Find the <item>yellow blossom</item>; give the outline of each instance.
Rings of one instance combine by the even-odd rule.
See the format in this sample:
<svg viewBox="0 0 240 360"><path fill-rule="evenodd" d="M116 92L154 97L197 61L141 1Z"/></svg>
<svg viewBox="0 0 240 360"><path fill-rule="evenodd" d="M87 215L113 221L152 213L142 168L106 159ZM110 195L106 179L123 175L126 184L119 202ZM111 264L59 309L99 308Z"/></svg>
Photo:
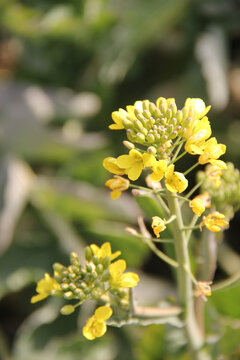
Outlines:
<svg viewBox="0 0 240 360"><path fill-rule="evenodd" d="M137 150L134 149L130 150L129 155L122 155L117 158L117 166L121 168L126 169L126 172L130 180L135 180L139 178L143 169L148 166L154 166L156 162L154 155L148 153L144 153L142 154Z"/></svg>
<svg viewBox="0 0 240 360"><path fill-rule="evenodd" d="M191 136L189 136L187 141L185 145L185 150L189 153L193 155L200 154L198 155L202 154L205 142L211 135L211 127L209 121L207 117L205 117L201 120L196 121L192 131Z"/></svg>
<svg viewBox="0 0 240 360"><path fill-rule="evenodd" d="M115 175L114 178L108 180L105 184L105 186L106 186L112 190L111 193L111 198L114 199L118 199L121 195L122 191L127 190L129 187L129 180L126 179L117 175Z"/></svg>
<svg viewBox="0 0 240 360"><path fill-rule="evenodd" d="M111 246L109 242L105 242L101 247L101 248L99 247L95 244L91 244L90 247L92 251L92 253L96 256L101 260L108 256L110 257L111 261L115 259L119 256L121 255L121 251L117 251L114 253L112 253Z"/></svg>
<svg viewBox="0 0 240 360"><path fill-rule="evenodd" d="M150 175L150 179L154 182L159 182L163 177L167 168L167 164L166 160L160 160L156 162L156 163L152 168L153 173L151 174Z"/></svg>
<svg viewBox="0 0 240 360"><path fill-rule="evenodd" d="M206 226L208 230L209 230L213 232L218 232L222 230L222 227L224 227L228 225L229 224L228 221L224 220L225 219L225 215L216 211L212 213L211 213L205 217L206 216L204 216L200 225L202 228L202 226Z"/></svg>
<svg viewBox="0 0 240 360"><path fill-rule="evenodd" d="M102 306L97 308L94 314L91 318L88 319L86 324L83 328L83 335L89 340L93 340L97 337L101 337L102 336L106 333L107 327L105 323L106 320L111 317L112 313L112 309L108 306Z"/></svg>
<svg viewBox="0 0 240 360"><path fill-rule="evenodd" d="M160 236L159 234L166 229L166 220L161 218L157 216L153 216L155 217L152 217L152 222L151 226L153 230L153 231L157 238L161 237Z"/></svg>
<svg viewBox="0 0 240 360"><path fill-rule="evenodd" d="M201 119L208 113L211 107L212 106L206 106L203 100L199 98L187 98L187 100L185 102L185 106L190 108L192 110L193 116L194 118Z"/></svg>
<svg viewBox="0 0 240 360"><path fill-rule="evenodd" d="M167 169L165 175L165 184L167 188L170 192L176 192L180 193L184 191L187 187L188 185L188 181L182 173L178 172L174 172L174 166L172 163Z"/></svg>
<svg viewBox="0 0 240 360"><path fill-rule="evenodd" d="M205 211L205 207L202 200L196 197L190 201L189 204L190 208L192 208L192 210L197 216L201 216L204 211Z"/></svg>
<svg viewBox="0 0 240 360"><path fill-rule="evenodd" d="M59 284L55 279L51 278L49 274L47 273L45 273L45 278L40 280L37 284L36 291L38 294L32 297L31 299L31 303L35 303L42 300L46 298L51 294L52 290L61 290L61 288Z"/></svg>
<svg viewBox="0 0 240 360"><path fill-rule="evenodd" d="M120 168L117 164L117 159L113 157L108 157L103 160L103 167L110 172L117 175L123 175L125 174L125 170L124 168Z"/></svg>
<svg viewBox="0 0 240 360"><path fill-rule="evenodd" d="M109 125L109 128L112 130L119 130L124 129L124 127L122 123L122 120L128 116L128 114L125 110L121 109L118 110L120 111L114 111L112 114L112 118L114 122L114 124Z"/></svg>
<svg viewBox="0 0 240 360"><path fill-rule="evenodd" d="M201 164L211 163L211 164L219 167L220 168L226 168L226 164L222 161L221 160L217 160L220 156L224 154L226 150L226 146L223 144L218 144L216 138L214 137L210 138L206 143L205 141L204 147L199 157L198 162Z"/></svg>
<svg viewBox="0 0 240 360"><path fill-rule="evenodd" d="M195 290L195 297L199 297L201 296L206 302L206 296L211 296L211 289L210 285L212 284L212 281L198 281Z"/></svg>
<svg viewBox="0 0 240 360"><path fill-rule="evenodd" d="M219 188L221 184L221 180L222 172L220 167L214 165L210 165L207 167L206 174L207 178L212 181L212 182L216 188Z"/></svg>
<svg viewBox="0 0 240 360"><path fill-rule="evenodd" d="M138 284L139 278L137 274L130 272L124 273L124 272L126 268L126 263L125 261L121 259L122 260L118 260L110 265L109 267L110 279L110 285L112 289L115 289L127 287L134 287Z"/></svg>

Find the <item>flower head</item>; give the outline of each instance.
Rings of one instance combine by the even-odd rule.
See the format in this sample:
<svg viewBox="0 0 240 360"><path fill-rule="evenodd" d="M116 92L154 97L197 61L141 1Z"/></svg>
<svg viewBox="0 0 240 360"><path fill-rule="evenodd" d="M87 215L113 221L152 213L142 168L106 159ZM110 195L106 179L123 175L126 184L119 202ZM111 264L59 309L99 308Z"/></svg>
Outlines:
<svg viewBox="0 0 240 360"><path fill-rule="evenodd" d="M105 323L106 320L111 317L112 313L112 309L108 306L102 306L97 308L94 314L91 318L88 319L86 324L83 328L83 334L88 340L92 340L96 338L96 337L100 337L104 335L106 333L107 327Z"/></svg>
<svg viewBox="0 0 240 360"><path fill-rule="evenodd" d="M127 190L129 186L129 180L126 179L117 175L115 175L114 178L108 180L105 184L105 186L106 186L112 190L111 193L111 198L114 199L118 199L121 195L122 191Z"/></svg>
<svg viewBox="0 0 240 360"><path fill-rule="evenodd" d="M205 210L205 208L209 208L211 206L211 202L209 194L206 192L202 193L204 194L200 194L194 197L189 203L189 205L192 209L192 210L196 215L201 216L202 214Z"/></svg>
<svg viewBox="0 0 240 360"><path fill-rule="evenodd" d="M202 154L205 142L211 135L211 127L207 117L205 117L201 120L196 121L192 130L191 136L189 136L185 145L185 150L189 153L193 155L200 154Z"/></svg>
<svg viewBox="0 0 240 360"><path fill-rule="evenodd" d="M205 217L206 216L204 216L200 225L201 226L206 226L208 230L212 231L213 232L218 232L222 230L222 227L224 227L228 225L229 224L228 221L224 220L225 219L225 215L216 211L212 213L211 213Z"/></svg>
<svg viewBox="0 0 240 360"><path fill-rule="evenodd" d="M211 107L212 106L206 106L203 100L199 98L187 98L187 99L185 102L185 106L188 107L189 107L193 114L193 117L198 119L202 119L209 111Z"/></svg>
<svg viewBox="0 0 240 360"><path fill-rule="evenodd" d="M223 169L226 168L226 164L222 161L217 159L226 152L226 146L223 144L218 144L216 138L214 137L212 138L211 138L206 142L205 143L202 151L200 156L198 160L200 164L204 164L209 163Z"/></svg>
<svg viewBox="0 0 240 360"><path fill-rule="evenodd" d="M156 162L154 155L148 153L144 153L142 154L137 150L134 149L130 150L129 155L122 155L117 158L117 166L120 168L126 169L126 172L130 180L137 180L141 174L142 171L145 167L150 166L154 166Z"/></svg>
<svg viewBox="0 0 240 360"><path fill-rule="evenodd" d="M200 296L206 301L207 301L206 296L211 296L211 289L210 285L212 284L212 281L198 281L198 282L195 289L195 297L200 297Z"/></svg>
<svg viewBox="0 0 240 360"><path fill-rule="evenodd" d="M100 260L103 260L106 256L110 257L111 261L115 259L119 256L121 255L121 251L117 251L114 253L112 253L111 246L109 242L105 242L101 247L99 247L95 244L91 244L90 247L91 249L93 254L97 256Z"/></svg>
<svg viewBox="0 0 240 360"><path fill-rule="evenodd" d="M166 229L166 220L161 218L157 216L153 216L155 217L152 217L152 222L151 226L153 230L153 231L157 238L161 237L160 236L159 234Z"/></svg>
<svg viewBox="0 0 240 360"><path fill-rule="evenodd" d="M124 168L120 168L117 164L117 159L116 159L113 157L108 157L103 160L103 167L110 172L117 175L123 175L125 174L125 170Z"/></svg>
<svg viewBox="0 0 240 360"><path fill-rule="evenodd" d="M156 163L152 168L153 173L151 174L150 175L150 179L154 182L159 182L164 176L165 172L167 168L167 164L166 160L160 160L156 162Z"/></svg>
<svg viewBox="0 0 240 360"><path fill-rule="evenodd" d="M180 193L184 191L187 187L188 185L188 181L182 173L178 172L174 172L174 165L172 164L168 166L168 167L165 174L165 184L167 188L170 192L176 192Z"/></svg>
<svg viewBox="0 0 240 360"><path fill-rule="evenodd" d="M126 268L126 263L125 261L121 259L122 260L118 260L110 265L109 267L110 279L110 285L112 289L115 289L127 287L134 287L138 284L139 278L137 274L130 272L124 273L124 272Z"/></svg>
<svg viewBox="0 0 240 360"><path fill-rule="evenodd" d="M42 300L46 298L50 295L53 290L61 290L61 288L59 284L55 279L51 278L49 274L47 273L45 273L45 278L40 280L37 284L36 291L38 294L32 297L31 299L31 303L35 303Z"/></svg>

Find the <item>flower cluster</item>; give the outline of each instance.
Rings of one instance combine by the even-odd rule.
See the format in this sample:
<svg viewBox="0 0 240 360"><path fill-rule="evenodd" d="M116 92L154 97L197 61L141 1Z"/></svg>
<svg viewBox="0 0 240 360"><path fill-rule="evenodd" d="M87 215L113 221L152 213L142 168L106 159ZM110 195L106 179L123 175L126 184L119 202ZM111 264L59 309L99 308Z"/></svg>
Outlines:
<svg viewBox="0 0 240 360"><path fill-rule="evenodd" d="M124 142L129 150L129 155L121 155L116 158L112 157L107 157L103 162L103 167L116 176L112 179L108 180L105 185L112 190L111 195L112 199L117 199L123 190L127 190L131 185L129 181L120 176L126 174L129 180L134 181L139 178L143 170L148 169L151 171L150 178L152 182L160 182L165 176L165 186L170 192L181 193L188 187L188 182L184 174L175 170L175 163L179 157L188 153L192 155L199 155L198 160L198 164L205 164L210 163L219 171L226 168L226 164L218 158L226 152L226 146L217 142L216 138L211 137L211 127L206 115L210 109L201 99L194 99L188 98L180 111L177 107L174 98L166 99L160 96L155 104L147 100L134 102L135 104L119 110L112 113L113 124L108 127L113 130L120 130L125 129L128 140ZM181 147L185 142L185 152L178 156Z"/></svg>
<svg viewBox="0 0 240 360"><path fill-rule="evenodd" d="M78 255L73 252L70 256L70 265L66 267L59 263L53 264L54 274L53 279L49 274L45 274L45 278L40 280L37 285L36 290L38 294L31 297L31 302L34 303L42 300L50 295L64 298L67 300L77 300L77 303L64 306L61 310L62 315L68 315L75 311L75 308L85 301L93 299L99 301L103 301L108 304L97 309L93 317L89 319L83 331L84 336L91 340L104 334L106 330L105 321L111 316L112 311L109 305L116 302L121 306L128 306L128 293L125 288L135 287L139 280L138 274L130 272L125 272L126 268L126 262L122 259L114 261L122 253L119 251L112 253L110 243L106 242L100 247L94 244L91 245L85 249L85 253L86 265L80 265Z"/></svg>
<svg viewBox="0 0 240 360"><path fill-rule="evenodd" d="M227 170L220 170L215 167L216 166L208 165L204 171L199 171L197 175L198 181L202 181L201 191L204 192L207 190L211 198L212 206L217 210L224 213L230 218L232 218L234 213L240 206L240 174L238 169L236 169L232 163L227 163Z"/></svg>

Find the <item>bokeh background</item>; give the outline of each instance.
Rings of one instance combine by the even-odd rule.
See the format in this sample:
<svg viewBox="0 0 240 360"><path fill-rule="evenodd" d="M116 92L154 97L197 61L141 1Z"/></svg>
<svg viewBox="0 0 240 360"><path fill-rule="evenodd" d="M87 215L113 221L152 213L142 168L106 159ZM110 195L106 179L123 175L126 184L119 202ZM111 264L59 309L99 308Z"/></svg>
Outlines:
<svg viewBox="0 0 240 360"><path fill-rule="evenodd" d="M137 204L131 194L125 194L118 200L112 201L104 184L109 176L102 166L103 157L123 154L127 150L123 148L124 133L108 130L112 111L146 98L155 101L159 96L175 98L181 108L187 97L200 97L213 108L209 114L214 134L219 141L228 145L224 161L231 161L240 169L240 0L37 0L0 0L0 360L42 360L44 356L49 360L101 359L110 360L155 360L176 358L176 348L182 340L177 330L165 331L169 325L155 325L144 328L130 327L109 330L105 337L90 343L81 335L81 326L94 309L86 304L79 313L68 317L58 316L62 304L60 299L49 299L34 305L29 304L35 289L35 283L47 272L51 272L51 264L56 261L68 264L69 251L82 252L83 247L90 243L100 244L104 241L110 241L114 250L120 249L130 268L138 269L142 280L135 294L140 304L154 304L175 293L172 277L168 269L149 253L149 249L124 230L126 225L134 226L138 216L149 204ZM227 242L220 253L222 268L216 275L219 280L239 268L239 213L237 213L227 233ZM240 328L233 332L228 322L221 335L227 338L226 345L221 341L222 353L227 357L239 344ZM218 302L221 312L231 318L240 317L239 306L233 309L230 295L227 303ZM235 287L235 300L240 298L240 289ZM194 173L191 178L192 185L195 180ZM164 356L166 349L170 355Z"/></svg>

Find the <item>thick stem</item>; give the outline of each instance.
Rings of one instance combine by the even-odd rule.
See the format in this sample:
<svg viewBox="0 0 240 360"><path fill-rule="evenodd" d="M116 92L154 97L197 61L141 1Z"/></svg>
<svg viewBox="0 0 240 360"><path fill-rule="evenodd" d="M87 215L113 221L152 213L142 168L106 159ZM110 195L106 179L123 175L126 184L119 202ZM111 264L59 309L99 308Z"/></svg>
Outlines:
<svg viewBox="0 0 240 360"><path fill-rule="evenodd" d="M180 302L184 309L184 315L186 332L190 348L193 354L193 359L198 360L204 360L209 359L208 355L203 351L201 349L204 343L203 337L197 323L195 316L193 294L192 283L191 278L189 274L185 269L190 269L190 262L185 232L182 230L184 226L183 224L182 215L179 204L179 200L172 193L168 192L168 205L170 209L172 215L176 215L176 219L172 222L173 226L173 231L175 242L175 247L177 262L180 264L176 270L177 272L178 286L179 298Z"/></svg>

